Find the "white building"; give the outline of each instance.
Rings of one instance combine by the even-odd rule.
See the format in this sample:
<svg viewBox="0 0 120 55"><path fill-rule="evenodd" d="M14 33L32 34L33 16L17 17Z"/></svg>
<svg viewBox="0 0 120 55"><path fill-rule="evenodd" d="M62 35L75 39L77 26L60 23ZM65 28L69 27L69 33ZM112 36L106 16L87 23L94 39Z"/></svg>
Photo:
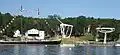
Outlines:
<svg viewBox="0 0 120 55"><path fill-rule="evenodd" d="M14 33L13 37L20 37L21 35L19 30L16 30Z"/></svg>
<svg viewBox="0 0 120 55"><path fill-rule="evenodd" d="M45 33L44 35L44 31L40 31L36 29L32 29L28 30L25 34L25 36L31 39L33 38L40 39L44 39Z"/></svg>

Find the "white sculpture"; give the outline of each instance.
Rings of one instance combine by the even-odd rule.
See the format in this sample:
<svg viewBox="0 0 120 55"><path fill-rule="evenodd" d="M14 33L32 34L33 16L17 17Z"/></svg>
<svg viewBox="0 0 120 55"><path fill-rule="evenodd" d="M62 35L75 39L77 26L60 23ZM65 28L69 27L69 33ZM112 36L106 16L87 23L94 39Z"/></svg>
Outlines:
<svg viewBox="0 0 120 55"><path fill-rule="evenodd" d="M115 31L115 28L107 28L103 27L103 28L98 27L98 28L95 29L100 32L105 34L104 39L104 44L106 44L107 33L111 33L111 32Z"/></svg>
<svg viewBox="0 0 120 55"><path fill-rule="evenodd" d="M57 20L61 23L60 26L61 33L63 38L69 38L71 35L73 27L73 25L66 24L62 23L57 17ZM67 31L65 33L65 29L67 26ZM69 29L70 31L70 32L68 36L67 36Z"/></svg>
<svg viewBox="0 0 120 55"><path fill-rule="evenodd" d="M91 25L88 25L87 33L91 32L90 31Z"/></svg>

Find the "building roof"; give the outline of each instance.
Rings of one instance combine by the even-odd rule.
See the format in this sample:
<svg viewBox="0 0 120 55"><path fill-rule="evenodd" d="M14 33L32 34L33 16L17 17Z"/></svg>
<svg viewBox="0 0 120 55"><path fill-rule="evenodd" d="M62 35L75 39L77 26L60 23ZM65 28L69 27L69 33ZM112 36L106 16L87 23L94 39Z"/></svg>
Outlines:
<svg viewBox="0 0 120 55"><path fill-rule="evenodd" d="M26 33L31 34L39 34L39 30L33 28L33 29L28 30Z"/></svg>

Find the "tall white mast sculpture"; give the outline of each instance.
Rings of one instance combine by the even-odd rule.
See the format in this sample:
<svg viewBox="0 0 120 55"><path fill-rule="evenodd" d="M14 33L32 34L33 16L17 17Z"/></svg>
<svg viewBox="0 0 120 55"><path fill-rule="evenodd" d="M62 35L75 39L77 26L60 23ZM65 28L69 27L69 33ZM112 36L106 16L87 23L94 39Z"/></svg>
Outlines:
<svg viewBox="0 0 120 55"><path fill-rule="evenodd" d="M62 22L57 18L56 19L61 23L60 26L61 33L63 38L69 38L71 35L73 27L73 25L65 24ZM70 32L68 36L67 36L69 29L70 27ZM65 29L67 26L67 31L65 33Z"/></svg>
<svg viewBox="0 0 120 55"><path fill-rule="evenodd" d="M91 32L90 31L91 25L88 25L87 33Z"/></svg>
<svg viewBox="0 0 120 55"><path fill-rule="evenodd" d="M107 28L103 27L103 28L98 27L98 28L95 29L100 32L105 34L104 37L104 44L106 44L107 34L107 33L111 33L111 32L115 31L115 28Z"/></svg>

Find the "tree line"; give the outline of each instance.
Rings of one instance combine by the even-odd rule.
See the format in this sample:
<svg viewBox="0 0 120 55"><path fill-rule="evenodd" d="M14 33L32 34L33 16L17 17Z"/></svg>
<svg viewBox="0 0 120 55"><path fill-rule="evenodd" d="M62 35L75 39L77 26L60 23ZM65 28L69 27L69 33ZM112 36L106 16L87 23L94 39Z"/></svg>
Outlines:
<svg viewBox="0 0 120 55"><path fill-rule="evenodd" d="M108 38L113 40L117 40L119 38L120 30L120 20L116 20L115 18L100 18L88 17L84 16L72 17L68 17L64 18L64 19L60 17L60 15L55 14L53 15L48 15L48 17L46 18L37 18L29 17L25 17L21 15L16 16L15 20L12 25L7 28L1 35L0 33L1 37L2 35L6 35L10 37L12 37L14 33L14 31L19 30L21 30L21 19L22 21L22 32L20 33L24 34L27 30L34 28L36 28L36 29L45 31L46 35L54 36L58 34L60 34L60 30L58 30L60 22L59 21L58 22L56 18L60 19L63 23L68 24L70 24L74 26L73 29L72 36L79 37L85 35L85 33L87 33L88 26L90 26L90 32L88 32L94 36L96 36L97 33L96 28L100 26L101 27L110 27L115 28L115 31L113 33L109 33ZM10 13L6 13L4 14L0 13L0 29L1 31L3 27L4 28L10 21L13 17ZM103 34L102 33L98 33L101 38L103 37ZM47 21L48 23L47 25L46 23ZM46 19L46 22L45 21Z"/></svg>

